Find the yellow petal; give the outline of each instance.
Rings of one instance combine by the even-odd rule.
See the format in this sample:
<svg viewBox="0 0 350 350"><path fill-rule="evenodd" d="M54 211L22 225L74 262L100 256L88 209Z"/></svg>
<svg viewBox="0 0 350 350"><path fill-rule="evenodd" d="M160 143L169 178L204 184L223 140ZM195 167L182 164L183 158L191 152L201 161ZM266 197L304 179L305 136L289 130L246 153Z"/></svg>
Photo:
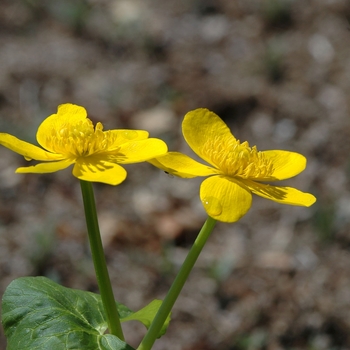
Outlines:
<svg viewBox="0 0 350 350"><path fill-rule="evenodd" d="M112 147L116 146L120 146L122 144L126 142L141 140L147 139L149 134L147 131L141 130L118 129L117 129L113 130L111 130L105 131L114 135L115 139L116 139L115 143Z"/></svg>
<svg viewBox="0 0 350 350"><path fill-rule="evenodd" d="M221 118L214 113L204 108L200 108L189 112L185 116L182 125L182 130L184 138L193 151L200 157L209 163L215 166L215 165L210 156L214 147L219 143L226 145L233 143L236 141L227 125L223 122Z"/></svg>
<svg viewBox="0 0 350 350"><path fill-rule="evenodd" d="M170 174L184 178L191 178L199 176L207 176L212 175L217 173L217 170L208 166L202 164L196 161L184 154L177 152L169 152L163 156L151 160L148 162Z"/></svg>
<svg viewBox="0 0 350 350"><path fill-rule="evenodd" d="M250 191L242 184L233 179L222 176L212 176L202 182L200 189L200 197L203 205L208 215L219 221L228 222L236 222L250 209L252 201L252 196Z"/></svg>
<svg viewBox="0 0 350 350"><path fill-rule="evenodd" d="M294 188L288 187L272 186L267 184L263 184L245 179L241 181L255 194L260 196L282 204L294 205L299 206L304 206L308 207L315 203L316 199L312 194L303 192L298 190Z"/></svg>
<svg viewBox="0 0 350 350"><path fill-rule="evenodd" d="M277 150L261 151L264 157L271 160L273 164L274 171L270 176L263 179L257 179L260 181L269 181L282 180L290 178L300 173L305 169L307 160L304 156L298 153L286 151Z"/></svg>
<svg viewBox="0 0 350 350"><path fill-rule="evenodd" d="M9 134L4 133L0 133L0 144L23 156L28 160L34 159L42 161L53 160L59 160L64 159L64 156L48 152L34 145L27 142L21 140Z"/></svg>
<svg viewBox="0 0 350 350"><path fill-rule="evenodd" d="M153 138L148 139L135 141L127 142L121 145L121 146L118 150L118 157L117 162L121 164L127 164L141 162L146 161L153 158L159 157L167 152L167 146L165 142L159 139Z"/></svg>
<svg viewBox="0 0 350 350"><path fill-rule="evenodd" d="M107 162L96 157L91 157L87 158L83 158L78 160L75 165L73 169L73 175L79 179L91 182L99 182L108 184L113 185L117 185L124 181L127 175L127 173L125 169L117 164L113 163Z"/></svg>
<svg viewBox="0 0 350 350"><path fill-rule="evenodd" d="M57 114L53 114L45 119L41 124L38 129L36 137L39 144L46 149L50 149L50 146L46 144L47 135L51 135L52 130L60 130L67 124L75 123L86 119L87 115L86 109L80 106L68 103L58 106Z"/></svg>
<svg viewBox="0 0 350 350"><path fill-rule="evenodd" d="M34 166L25 167L21 167L16 170L16 173L50 173L58 171L64 169L68 167L75 162L73 161L75 160L64 160L55 162L40 163Z"/></svg>

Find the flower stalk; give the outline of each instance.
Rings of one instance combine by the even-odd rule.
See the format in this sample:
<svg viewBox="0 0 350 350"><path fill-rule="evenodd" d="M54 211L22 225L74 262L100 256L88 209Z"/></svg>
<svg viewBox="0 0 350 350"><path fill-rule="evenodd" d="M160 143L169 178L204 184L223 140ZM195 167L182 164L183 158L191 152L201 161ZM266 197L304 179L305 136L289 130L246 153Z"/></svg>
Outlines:
<svg viewBox="0 0 350 350"><path fill-rule="evenodd" d="M116 336L120 339L124 341L124 337L115 300L113 293L102 244L97 215L93 190L91 182L80 180L85 213L90 246L98 284L103 305L106 313L108 326L110 333Z"/></svg>
<svg viewBox="0 0 350 350"><path fill-rule="evenodd" d="M215 219L208 217L198 235L181 268L156 315L156 316L137 350L150 350L156 340L163 325L178 297L191 271L211 233L216 223Z"/></svg>

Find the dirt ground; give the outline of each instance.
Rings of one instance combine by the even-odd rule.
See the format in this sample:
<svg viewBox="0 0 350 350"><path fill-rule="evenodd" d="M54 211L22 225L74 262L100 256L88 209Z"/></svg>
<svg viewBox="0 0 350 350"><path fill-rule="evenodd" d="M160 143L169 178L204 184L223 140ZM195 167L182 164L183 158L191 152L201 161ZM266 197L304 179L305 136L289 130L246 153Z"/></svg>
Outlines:
<svg viewBox="0 0 350 350"><path fill-rule="evenodd" d="M0 6L0 130L34 143L37 126L62 103L71 102L85 107L93 121L101 121L106 129L123 128L145 129L168 143L169 149L191 154L181 135L181 123L185 112L200 107L209 108L222 117L239 140L246 140L260 149L285 149L300 152L308 158L308 167L300 176L282 183L315 194L318 203L309 208L283 206L255 196L250 212L236 224L218 224L176 304L168 333L156 343L154 350L350 350L350 125L348 96L350 92L350 4L348 0L65 0L2 0ZM116 299L136 310L155 298L163 298L197 233L206 217L198 196L200 179L180 179L167 175L147 163L127 166L128 178L124 183L115 187L100 184L95 185L101 228ZM0 294L18 276L46 276L65 286L98 292L87 241L79 183L68 170L46 175L14 174L16 167L27 164L23 158L6 149L0 148ZM124 328L129 342L136 347L145 331L140 325L131 323ZM0 348L5 349L6 340L1 332Z"/></svg>

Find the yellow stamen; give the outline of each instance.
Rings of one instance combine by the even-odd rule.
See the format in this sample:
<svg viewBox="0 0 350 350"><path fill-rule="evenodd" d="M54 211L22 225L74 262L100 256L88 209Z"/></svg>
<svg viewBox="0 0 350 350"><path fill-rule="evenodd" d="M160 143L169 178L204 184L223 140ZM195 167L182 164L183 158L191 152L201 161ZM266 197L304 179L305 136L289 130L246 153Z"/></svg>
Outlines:
<svg viewBox="0 0 350 350"><path fill-rule="evenodd" d="M68 158L86 157L95 154L111 150L111 146L115 143L116 138L110 131L103 132L103 125L99 122L94 129L93 122L89 119L85 119L84 121L80 121L75 124L66 124L58 130L56 129L52 129L51 134L47 136L47 144L55 153L67 155Z"/></svg>
<svg viewBox="0 0 350 350"><path fill-rule="evenodd" d="M217 167L224 175L235 177L235 176L245 178L254 178L254 179L267 177L273 173L273 165L271 160L265 158L263 153L258 151L256 147L249 147L249 142L244 142L242 143L238 140L231 139L225 142L221 139L216 138L207 141L203 148L203 152Z"/></svg>

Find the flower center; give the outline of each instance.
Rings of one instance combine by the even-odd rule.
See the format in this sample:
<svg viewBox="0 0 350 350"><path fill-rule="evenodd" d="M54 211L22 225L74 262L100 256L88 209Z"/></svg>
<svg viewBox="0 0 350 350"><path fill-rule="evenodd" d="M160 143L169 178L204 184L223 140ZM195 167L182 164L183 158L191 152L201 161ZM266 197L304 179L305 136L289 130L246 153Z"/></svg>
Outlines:
<svg viewBox="0 0 350 350"><path fill-rule="evenodd" d="M225 175L233 177L238 176L244 178L264 178L272 174L274 169L271 160L266 158L263 153L257 150L256 146L250 147L248 142L246 141L242 143L238 140L232 139L223 141L222 139L216 139L209 141L204 146L204 153Z"/></svg>
<svg viewBox="0 0 350 350"><path fill-rule="evenodd" d="M115 143L116 137L109 131L103 132L103 125L99 121L96 125L95 130L91 119L86 119L74 124L65 124L59 129L53 129L47 139L47 146L56 153L67 155L70 158L86 157L90 155L107 151L111 151L111 146Z"/></svg>

